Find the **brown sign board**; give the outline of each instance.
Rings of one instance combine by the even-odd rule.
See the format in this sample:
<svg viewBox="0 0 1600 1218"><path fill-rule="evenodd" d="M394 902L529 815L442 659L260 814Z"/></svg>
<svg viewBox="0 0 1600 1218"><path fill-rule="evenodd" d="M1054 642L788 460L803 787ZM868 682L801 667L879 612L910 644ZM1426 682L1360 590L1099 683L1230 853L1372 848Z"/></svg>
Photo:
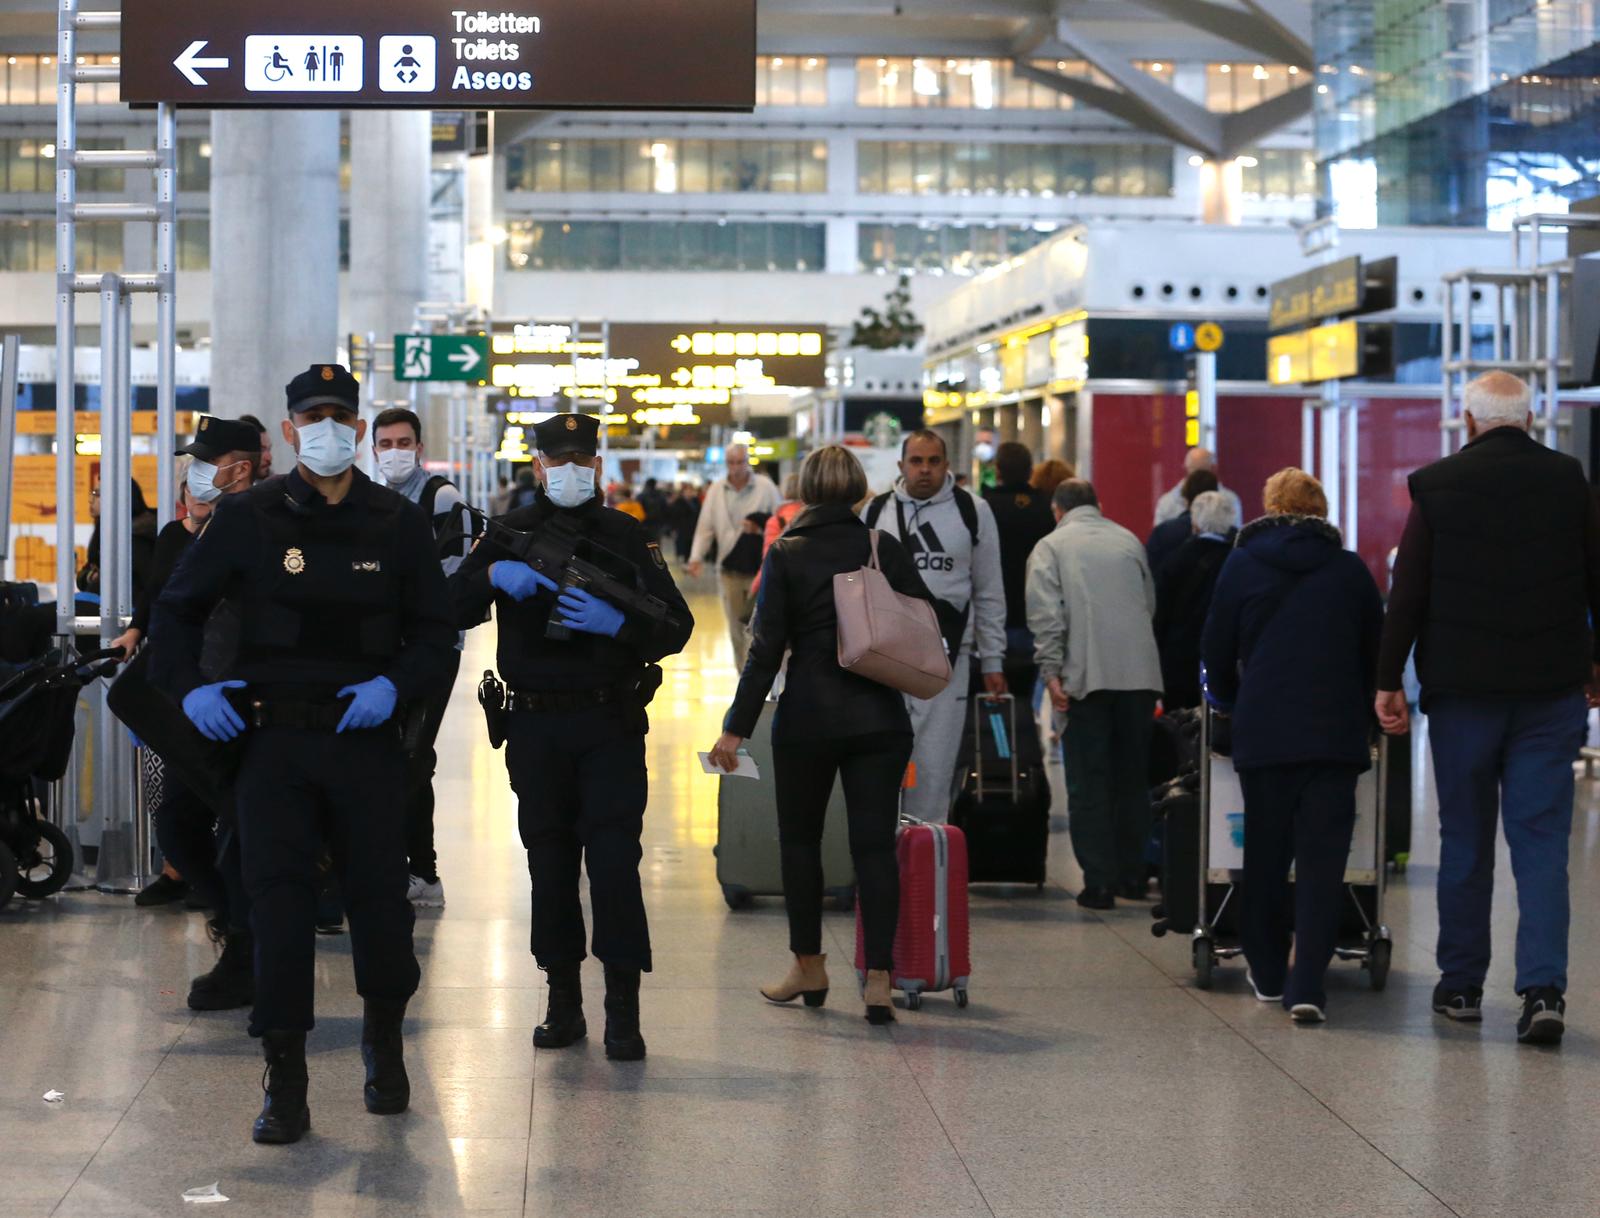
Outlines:
<svg viewBox="0 0 1600 1218"><path fill-rule="evenodd" d="M1369 262L1358 256L1351 256L1274 283L1271 288L1269 329L1275 332L1341 317L1384 310L1395 307L1397 259L1387 258Z"/></svg>
<svg viewBox="0 0 1600 1218"><path fill-rule="evenodd" d="M560 109L751 110L755 101L755 0L504 0L493 9L455 0L269 0L123 0L122 100L135 106L167 102L213 108Z"/></svg>

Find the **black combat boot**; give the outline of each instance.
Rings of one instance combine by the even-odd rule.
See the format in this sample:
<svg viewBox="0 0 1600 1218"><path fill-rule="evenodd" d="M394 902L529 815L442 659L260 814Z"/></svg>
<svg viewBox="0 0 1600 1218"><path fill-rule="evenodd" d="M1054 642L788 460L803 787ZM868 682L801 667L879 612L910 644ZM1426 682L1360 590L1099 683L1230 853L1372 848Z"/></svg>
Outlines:
<svg viewBox="0 0 1600 1218"><path fill-rule="evenodd" d="M606 1021L604 1040L607 1058L616 1061L640 1061L646 1056L646 1045L640 1030L640 985L641 973L639 969L607 965L605 969L606 993L605 1003Z"/></svg>
<svg viewBox="0 0 1600 1218"><path fill-rule="evenodd" d="M253 1141L263 1144L290 1144L298 1141L310 1129L311 1121L307 1101L308 1079L305 1051L306 1032L268 1031L262 1037L266 1068L263 1079L265 1100L261 1113L254 1123Z"/></svg>
<svg viewBox="0 0 1600 1218"><path fill-rule="evenodd" d="M407 1003L403 1000L367 998L365 1002L361 1047L366 1073L364 1100L368 1113L386 1115L402 1113L408 1108L410 1093L409 1082L404 1063L402 1027Z"/></svg>
<svg viewBox="0 0 1600 1218"><path fill-rule="evenodd" d="M248 929L223 930L214 923L208 923L208 932L223 948L214 969L193 979L187 1001L188 1008L199 1011L215 1011L236 1009L253 1005L255 992L253 949L253 935Z"/></svg>
<svg viewBox="0 0 1600 1218"><path fill-rule="evenodd" d="M586 1037L587 1030L582 1003L581 966L577 963L550 966L546 970L549 993L546 1019L534 1030L533 1041L536 1048L564 1048Z"/></svg>

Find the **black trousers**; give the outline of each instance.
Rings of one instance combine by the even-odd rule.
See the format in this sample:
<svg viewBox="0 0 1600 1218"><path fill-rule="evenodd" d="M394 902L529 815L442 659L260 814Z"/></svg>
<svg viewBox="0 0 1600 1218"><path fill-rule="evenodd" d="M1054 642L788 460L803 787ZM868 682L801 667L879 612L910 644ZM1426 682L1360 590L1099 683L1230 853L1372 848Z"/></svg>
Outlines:
<svg viewBox="0 0 1600 1218"><path fill-rule="evenodd" d="M899 907L899 878L895 847L900 791L913 746L913 734L889 732L837 739L772 744L782 872L790 931L790 950L799 955L820 955L824 882L821 847L826 811L837 775L844 785L851 850L857 881L868 969L891 970Z"/></svg>
<svg viewBox="0 0 1600 1218"><path fill-rule="evenodd" d="M1349 857L1356 816L1356 788L1360 772L1351 765L1304 764L1240 771L1245 806L1245 850L1240 917L1241 943L1257 987L1265 994L1283 993L1286 1008L1298 1003L1326 1004L1325 975L1335 950L1346 894L1343 879ZM1292 894L1289 876L1291 863L1296 871ZM1288 965L1292 937L1294 948L1293 970Z"/></svg>
<svg viewBox="0 0 1600 1218"><path fill-rule="evenodd" d="M246 732L237 795L244 881L254 908L257 996L249 1032L309 1030L313 1025L317 858L326 839L347 910L357 989L364 998L403 1000L414 994L421 976L413 947L414 914L408 899L403 827L396 810L402 806L406 758L396 729L391 724L379 729L336 733L276 727L257 728Z"/></svg>
<svg viewBox="0 0 1600 1218"><path fill-rule="evenodd" d="M587 957L580 889L581 870L587 868L593 914L593 954L605 964L651 971L652 953L639 873L642 827L648 789L642 716L610 705L571 712L516 711L509 718L506 762L519 804L519 831L527 853L531 885L531 951L540 967L581 962Z"/></svg>
<svg viewBox="0 0 1600 1218"><path fill-rule="evenodd" d="M230 827L219 825L214 811L168 769L164 777L162 801L153 814L154 829L161 852L213 910L213 919L230 930L250 929L250 902L243 881L237 831Z"/></svg>
<svg viewBox="0 0 1600 1218"><path fill-rule="evenodd" d="M436 741L449 704L460 662L460 652L454 652L450 666L449 679L427 701L419 745L409 756L407 769L406 812L406 835L410 874L434 881L438 880L434 833L435 802L433 780L437 766Z"/></svg>

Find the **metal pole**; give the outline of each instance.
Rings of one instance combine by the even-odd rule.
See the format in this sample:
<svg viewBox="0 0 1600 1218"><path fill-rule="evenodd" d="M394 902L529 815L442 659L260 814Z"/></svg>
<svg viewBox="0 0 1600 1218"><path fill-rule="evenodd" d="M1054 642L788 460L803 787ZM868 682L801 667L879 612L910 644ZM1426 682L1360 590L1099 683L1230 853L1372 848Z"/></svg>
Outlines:
<svg viewBox="0 0 1600 1218"><path fill-rule="evenodd" d="M76 98L72 67L76 62L76 18L79 0L59 0L58 16L57 151L56 228L57 236L56 385L57 635L70 636L74 633L75 601L75 456L76 450L75 355L75 234L76 172L73 154L76 147Z"/></svg>
<svg viewBox="0 0 1600 1218"><path fill-rule="evenodd" d="M1216 359L1215 352L1201 352L1195 358L1195 375L1199 415L1199 445L1217 455L1218 433L1217 406Z"/></svg>
<svg viewBox="0 0 1600 1218"><path fill-rule="evenodd" d="M1450 366L1454 359L1453 342L1455 284L1449 279L1443 284L1441 338L1441 384L1440 451L1441 458L1450 455L1452 442L1449 426L1452 419L1453 375Z"/></svg>
<svg viewBox="0 0 1600 1218"><path fill-rule="evenodd" d="M1345 511L1344 537L1346 548L1356 551L1358 542L1359 495L1359 444L1357 403L1352 401L1344 404L1340 412L1344 416L1346 445L1344 465Z"/></svg>
<svg viewBox="0 0 1600 1218"><path fill-rule="evenodd" d="M1321 428L1321 478L1328 501L1328 519L1333 522L1342 519L1342 488L1340 479L1342 456L1341 431L1338 403L1338 382L1330 381L1322 385Z"/></svg>
<svg viewBox="0 0 1600 1218"><path fill-rule="evenodd" d="M1312 400L1307 399L1302 407L1301 459L1300 468L1309 473L1315 469L1316 425L1316 408Z"/></svg>
<svg viewBox="0 0 1600 1218"><path fill-rule="evenodd" d="M0 355L0 568L10 553L9 544L11 517L13 461L9 455L15 453L15 430L20 336L14 334L4 337L3 351Z"/></svg>
<svg viewBox="0 0 1600 1218"><path fill-rule="evenodd" d="M1546 329L1545 374L1543 423L1544 443L1553 450L1558 447L1558 420L1560 345L1560 296L1559 271L1553 270L1546 277L1548 295L1545 312ZM1537 227L1535 227L1535 244L1537 241Z"/></svg>
<svg viewBox="0 0 1600 1218"><path fill-rule="evenodd" d="M176 339L177 161L176 107L165 102L158 106L158 148L162 161L158 176L158 204L162 217L157 227L156 270L163 284L157 298L157 426L156 430L158 527L163 527L174 518L176 494L174 456L176 445L175 420L176 392Z"/></svg>

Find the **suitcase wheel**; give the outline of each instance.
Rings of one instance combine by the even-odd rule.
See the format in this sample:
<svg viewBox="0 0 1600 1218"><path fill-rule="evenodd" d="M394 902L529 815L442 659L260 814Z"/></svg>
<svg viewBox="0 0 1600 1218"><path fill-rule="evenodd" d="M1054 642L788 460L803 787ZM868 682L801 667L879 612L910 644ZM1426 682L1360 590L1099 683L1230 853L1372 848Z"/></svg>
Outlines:
<svg viewBox="0 0 1600 1218"><path fill-rule="evenodd" d="M1196 986L1202 990L1209 990L1213 987L1215 961L1212 950L1212 940L1205 938L1196 938L1193 942L1193 962L1196 975Z"/></svg>
<svg viewBox="0 0 1600 1218"><path fill-rule="evenodd" d="M967 1007L969 1003L969 995L967 990L963 989L959 989L955 991L955 1000L958 1007L963 1009Z"/></svg>
<svg viewBox="0 0 1600 1218"><path fill-rule="evenodd" d="M922 1003L922 997L920 992L912 991L906 993L905 997L907 1010L914 1011L920 1010Z"/></svg>
<svg viewBox="0 0 1600 1218"><path fill-rule="evenodd" d="M752 894L747 890L739 887L728 885L723 885L722 889L725 900L730 910L741 910L750 908L753 903Z"/></svg>
<svg viewBox="0 0 1600 1218"><path fill-rule="evenodd" d="M1374 939L1370 944L1366 965L1369 975L1369 980L1372 990L1382 992L1386 987L1392 962L1392 943L1387 939Z"/></svg>

